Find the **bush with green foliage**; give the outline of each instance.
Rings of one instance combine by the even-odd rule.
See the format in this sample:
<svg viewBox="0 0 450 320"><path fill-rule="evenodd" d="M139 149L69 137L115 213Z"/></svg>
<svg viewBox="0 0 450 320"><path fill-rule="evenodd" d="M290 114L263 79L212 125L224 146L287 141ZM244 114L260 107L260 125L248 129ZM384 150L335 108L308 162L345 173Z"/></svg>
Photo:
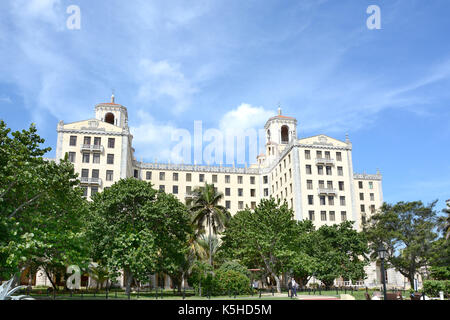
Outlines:
<svg viewBox="0 0 450 320"><path fill-rule="evenodd" d="M231 270L234 271L241 273L250 278L250 272L246 267L242 265L236 260L231 260L233 261L227 261L222 264L219 269L225 271Z"/></svg>
<svg viewBox="0 0 450 320"><path fill-rule="evenodd" d="M444 292L444 296L448 297L450 292L450 280L425 280L423 283L425 294L432 297L437 297L439 296L439 292L442 291Z"/></svg>
<svg viewBox="0 0 450 320"><path fill-rule="evenodd" d="M196 261L192 267L190 275L188 279L188 283L191 288L192 286L197 293L200 287L202 288L202 292L207 293L208 289L212 292L212 267L207 263L199 261Z"/></svg>
<svg viewBox="0 0 450 320"><path fill-rule="evenodd" d="M242 294L250 294L250 279L244 274L240 272L233 270L226 270L221 268L217 270L213 279L213 295Z"/></svg>

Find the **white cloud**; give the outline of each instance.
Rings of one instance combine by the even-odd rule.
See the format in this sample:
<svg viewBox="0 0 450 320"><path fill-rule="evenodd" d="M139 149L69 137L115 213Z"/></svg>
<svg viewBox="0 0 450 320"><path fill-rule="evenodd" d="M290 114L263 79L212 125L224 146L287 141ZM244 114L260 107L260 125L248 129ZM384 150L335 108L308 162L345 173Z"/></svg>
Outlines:
<svg viewBox="0 0 450 320"><path fill-rule="evenodd" d="M139 64L139 75L140 85L138 93L138 99L145 102L158 100L159 98L169 97L174 104L173 112L178 113L185 110L191 103L191 97L197 90L190 82L180 70L180 66L177 64L173 64L165 60L157 61L153 61L149 59L142 59Z"/></svg>
<svg viewBox="0 0 450 320"><path fill-rule="evenodd" d="M241 103L237 108L230 111L224 114L219 123L220 130L245 130L250 128L259 129L263 127L265 123L270 117L276 115L270 110L265 109L262 107L258 107L245 103Z"/></svg>

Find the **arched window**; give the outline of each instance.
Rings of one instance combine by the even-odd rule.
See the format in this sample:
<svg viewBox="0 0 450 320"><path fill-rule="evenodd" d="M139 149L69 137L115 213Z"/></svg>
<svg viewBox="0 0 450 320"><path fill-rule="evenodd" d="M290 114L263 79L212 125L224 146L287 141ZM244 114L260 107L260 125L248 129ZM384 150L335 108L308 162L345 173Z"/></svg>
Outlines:
<svg viewBox="0 0 450 320"><path fill-rule="evenodd" d="M289 127L285 125L281 127L281 142L283 143L287 143L285 144L289 143Z"/></svg>
<svg viewBox="0 0 450 320"><path fill-rule="evenodd" d="M109 123L114 125L115 123L115 119L114 114L110 113L107 113L105 116L105 122Z"/></svg>

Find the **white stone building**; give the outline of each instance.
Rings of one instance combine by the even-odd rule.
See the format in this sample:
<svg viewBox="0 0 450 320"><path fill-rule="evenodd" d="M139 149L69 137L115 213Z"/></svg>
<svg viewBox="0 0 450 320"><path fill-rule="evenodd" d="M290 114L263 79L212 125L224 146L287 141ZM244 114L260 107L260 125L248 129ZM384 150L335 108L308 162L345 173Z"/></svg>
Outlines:
<svg viewBox="0 0 450 320"><path fill-rule="evenodd" d="M156 188L175 195L183 202L195 187L202 185L206 182L213 183L218 190L224 194L223 205L233 214L247 206L253 209L261 199L271 197L286 201L295 213L295 220L311 219L317 227L339 223L346 220L354 221L356 229L361 230L362 223L383 204L382 177L379 171L374 174L358 174L353 172L352 145L348 137L342 141L323 134L299 139L297 135L297 119L282 115L280 108L277 115L269 118L264 127L267 138L265 154L258 155L255 164L244 168L217 166L150 163L139 162L135 158L132 143L133 137L129 131L127 109L120 104L116 104L113 95L110 103L101 103L95 106L95 118L69 123L59 122L57 129L57 137L56 159L62 159L66 153L78 172L87 197L103 190L122 178L133 177L151 182ZM380 285L379 265L373 264L367 267L368 277L364 282L365 285ZM399 287L404 285L404 280L396 271L388 270L388 281L392 279L394 285Z"/></svg>

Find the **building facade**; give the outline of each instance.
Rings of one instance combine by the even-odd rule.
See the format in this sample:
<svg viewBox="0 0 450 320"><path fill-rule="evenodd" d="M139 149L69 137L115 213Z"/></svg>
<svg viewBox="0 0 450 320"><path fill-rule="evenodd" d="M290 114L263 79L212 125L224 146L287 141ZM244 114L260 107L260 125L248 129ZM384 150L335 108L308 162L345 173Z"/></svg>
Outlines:
<svg viewBox="0 0 450 320"><path fill-rule="evenodd" d="M297 134L297 119L282 115L280 108L278 114L268 119L264 127L266 135L265 153L258 156L255 163L245 168L221 166L149 163L136 161L132 144L133 138L129 130L127 108L116 103L113 95L110 102L95 105L95 118L66 124L61 120L57 127L57 137L56 159L60 159L67 155L79 174L85 197L89 197L109 187L122 178L132 177L151 182L157 189L173 194L183 202L189 197L193 189L207 182L212 183L224 196L221 204L229 210L232 215L246 207L254 208L261 199L272 197L285 201L295 214L295 219L301 220L308 219L317 227L339 223L348 220L353 221L356 229L361 230L363 222L383 204L382 177L379 171L374 174L358 174L353 172L352 145L348 137L343 141L322 134L298 139ZM369 276L367 281L376 283L379 278L379 267L372 265L367 268Z"/></svg>

